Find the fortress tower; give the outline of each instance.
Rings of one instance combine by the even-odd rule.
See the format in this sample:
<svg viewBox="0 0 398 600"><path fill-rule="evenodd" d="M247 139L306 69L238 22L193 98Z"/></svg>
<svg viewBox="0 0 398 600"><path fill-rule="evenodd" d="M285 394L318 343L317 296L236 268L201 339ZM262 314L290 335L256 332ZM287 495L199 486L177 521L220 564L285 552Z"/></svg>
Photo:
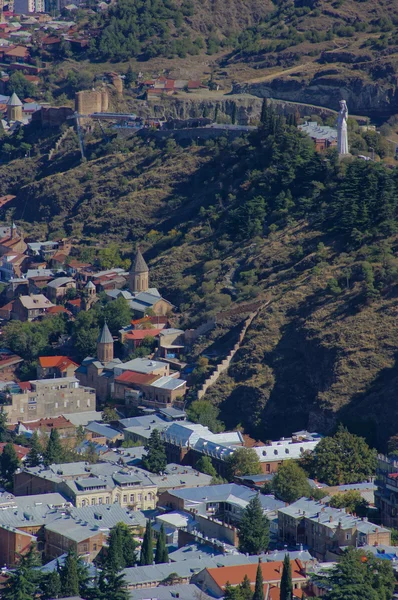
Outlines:
<svg viewBox="0 0 398 600"><path fill-rule="evenodd" d="M106 322L105 322L97 341L97 356L98 360L105 364L113 360L114 356L114 341Z"/></svg>
<svg viewBox="0 0 398 600"><path fill-rule="evenodd" d="M144 259L142 254L139 249L138 250L132 264L130 273L129 278L129 286L132 293L146 292L149 287L149 269Z"/></svg>

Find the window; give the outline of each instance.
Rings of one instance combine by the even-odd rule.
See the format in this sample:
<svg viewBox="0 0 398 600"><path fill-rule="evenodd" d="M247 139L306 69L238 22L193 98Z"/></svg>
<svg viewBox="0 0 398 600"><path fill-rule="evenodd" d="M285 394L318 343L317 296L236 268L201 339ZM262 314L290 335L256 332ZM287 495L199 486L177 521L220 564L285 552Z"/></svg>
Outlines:
<svg viewBox="0 0 398 600"><path fill-rule="evenodd" d="M55 408L58 408L58 402L55 402Z"/></svg>
<svg viewBox="0 0 398 600"><path fill-rule="evenodd" d="M127 495L123 495L123 503L127 503Z"/></svg>
<svg viewBox="0 0 398 600"><path fill-rule="evenodd" d="M85 507L86 505L86 500L82 500L82 507Z"/></svg>
<svg viewBox="0 0 398 600"><path fill-rule="evenodd" d="M92 498L91 503L92 505L96 505L96 498Z"/></svg>
<svg viewBox="0 0 398 600"><path fill-rule="evenodd" d="M142 494L138 494L138 502L141 502L142 500Z"/></svg>
<svg viewBox="0 0 398 600"><path fill-rule="evenodd" d="M93 545L93 551L96 551L97 549L97 545L95 542Z"/></svg>
<svg viewBox="0 0 398 600"><path fill-rule="evenodd" d="M266 472L269 473L270 473L270 464L266 464Z"/></svg>
<svg viewBox="0 0 398 600"><path fill-rule="evenodd" d="M103 498L99 498L99 505L102 505L103 503Z"/></svg>
<svg viewBox="0 0 398 600"><path fill-rule="evenodd" d="M134 494L130 494L130 502L133 503L135 502L135 499Z"/></svg>
<svg viewBox="0 0 398 600"><path fill-rule="evenodd" d="M106 504L109 504L110 502L110 501L109 497L106 497Z"/></svg>

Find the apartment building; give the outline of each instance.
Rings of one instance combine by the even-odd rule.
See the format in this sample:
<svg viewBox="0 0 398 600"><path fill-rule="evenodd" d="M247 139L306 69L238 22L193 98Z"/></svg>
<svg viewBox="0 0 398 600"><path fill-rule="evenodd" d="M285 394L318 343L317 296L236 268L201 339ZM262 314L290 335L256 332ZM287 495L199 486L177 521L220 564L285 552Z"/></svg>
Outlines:
<svg viewBox="0 0 398 600"><path fill-rule="evenodd" d="M380 454L378 457L378 462L376 472L376 482L377 488L375 491L375 506L379 509L380 513L381 522L389 527L398 528L398 455L388 456Z"/></svg>
<svg viewBox="0 0 398 600"><path fill-rule="evenodd" d="M389 545L391 541L391 534L390 530L372 523L365 518L360 518L348 513L343 509L332 508L323 504L324 503L303 498L292 504L278 509L278 520L279 538L289 544L304 544L310 548L318 560L334 560L339 553L341 547L351 546L357 547L382 544Z"/></svg>
<svg viewBox="0 0 398 600"><path fill-rule="evenodd" d="M75 377L61 377L63 378L35 380L22 385L16 384L0 391L0 400L11 424L22 420L31 421L46 417L55 417L62 414L75 413L95 410L96 404L95 389L81 386Z"/></svg>
<svg viewBox="0 0 398 600"><path fill-rule="evenodd" d="M78 507L109 505L116 503L134 510L151 510L156 507L157 497L157 486L145 472L136 473L132 470L124 469L119 469L112 464L104 463L89 465L84 462L51 465L47 468L37 467L25 468L16 473L14 477L14 490L17 495L24 494L45 493L49 491L59 491Z"/></svg>

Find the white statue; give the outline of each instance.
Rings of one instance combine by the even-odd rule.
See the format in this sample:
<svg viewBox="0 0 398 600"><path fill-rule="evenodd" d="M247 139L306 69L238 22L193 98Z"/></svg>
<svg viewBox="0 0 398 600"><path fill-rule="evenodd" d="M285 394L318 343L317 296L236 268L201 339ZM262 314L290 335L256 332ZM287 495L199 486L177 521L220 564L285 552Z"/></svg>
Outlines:
<svg viewBox="0 0 398 600"><path fill-rule="evenodd" d="M347 105L345 100L340 100L340 111L338 115L337 125L338 131L338 153L341 155L345 155L349 153L348 146L348 137L347 128L348 110Z"/></svg>

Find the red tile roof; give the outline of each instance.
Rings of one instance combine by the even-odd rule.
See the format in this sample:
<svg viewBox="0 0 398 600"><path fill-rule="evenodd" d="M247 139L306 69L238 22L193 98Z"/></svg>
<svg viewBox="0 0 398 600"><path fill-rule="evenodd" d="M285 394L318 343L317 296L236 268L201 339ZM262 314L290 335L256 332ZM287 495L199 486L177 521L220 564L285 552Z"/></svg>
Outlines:
<svg viewBox="0 0 398 600"><path fill-rule="evenodd" d="M20 388L24 391L30 391L32 388L31 384L28 380L27 382L19 382L18 384Z"/></svg>
<svg viewBox="0 0 398 600"><path fill-rule="evenodd" d="M114 380L118 383L131 384L149 384L158 379L160 375L154 375L138 373L133 371L125 371Z"/></svg>
<svg viewBox="0 0 398 600"><path fill-rule="evenodd" d="M50 430L54 428L74 428L75 426L68 420L64 416L60 416L55 418L43 418L39 420L30 422L26 422L22 423L27 429L31 430L44 429L48 429Z"/></svg>
<svg viewBox="0 0 398 600"><path fill-rule="evenodd" d="M137 340L142 340L146 337L154 337L158 335L162 330L153 328L154 329L136 329L126 334L126 339Z"/></svg>
<svg viewBox="0 0 398 600"><path fill-rule="evenodd" d="M257 568L258 564L252 564L248 565L240 565L228 567L207 569L208 574L220 588L224 589L228 581L232 586L240 584L246 575L247 575L251 583L255 584ZM260 563L264 582L267 583L279 583L281 579L283 568L283 561L276 561L272 562ZM299 581L307 580L303 572L301 564L299 560L291 561L292 579L294 582Z"/></svg>
<svg viewBox="0 0 398 600"><path fill-rule="evenodd" d="M63 313L70 314L68 310L63 307L63 306L58 305L56 306L50 307L47 312L50 314L58 314Z"/></svg>
<svg viewBox="0 0 398 600"><path fill-rule="evenodd" d="M19 460L21 460L26 457L26 456L29 452L29 448L24 447L20 445L14 444L13 445ZM0 454L2 454L6 443L0 443Z"/></svg>
<svg viewBox="0 0 398 600"><path fill-rule="evenodd" d="M47 357L39 357L39 363L42 368L57 368L62 371L66 370L70 366L74 366L77 368L79 365L68 357L64 356L49 356Z"/></svg>

